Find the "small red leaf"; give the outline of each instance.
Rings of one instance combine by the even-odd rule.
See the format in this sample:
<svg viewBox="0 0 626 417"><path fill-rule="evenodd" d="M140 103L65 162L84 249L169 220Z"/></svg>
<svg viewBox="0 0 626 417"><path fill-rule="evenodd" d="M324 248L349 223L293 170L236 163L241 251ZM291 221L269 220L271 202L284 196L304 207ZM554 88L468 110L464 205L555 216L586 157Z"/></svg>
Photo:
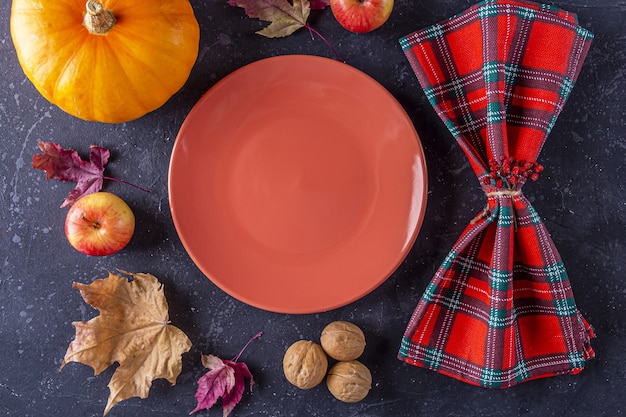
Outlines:
<svg viewBox="0 0 626 417"><path fill-rule="evenodd" d="M77 182L76 186L68 195L61 206L62 207L70 206L78 199L84 195L99 191L101 190L104 178L103 174L104 170L104 166L108 161L110 154L109 150L103 147L92 145L90 148L90 161L83 161L75 150L64 150L60 145L50 142L39 142L38 145L43 153L34 155L32 161L33 168L46 171L46 179L56 179L60 181Z"/></svg>
<svg viewBox="0 0 626 417"><path fill-rule="evenodd" d="M204 366L209 368L210 370L198 380L198 388L195 396L198 402L197 407L189 413L191 414L202 409L207 409L213 406L219 398L232 391L236 383L235 370L219 358L212 355L202 355L202 362Z"/></svg>
<svg viewBox="0 0 626 417"><path fill-rule="evenodd" d="M253 377L246 364L242 362L236 362L249 343L262 335L259 333L252 337L248 342L233 360L223 360L216 356L212 355L201 355L202 364L210 370L198 380L198 388L195 396L198 402L197 406L189 414L212 407L221 396L222 400L223 417L227 417L228 415L240 401L245 390L245 380L247 377L250 381L250 392L254 382Z"/></svg>

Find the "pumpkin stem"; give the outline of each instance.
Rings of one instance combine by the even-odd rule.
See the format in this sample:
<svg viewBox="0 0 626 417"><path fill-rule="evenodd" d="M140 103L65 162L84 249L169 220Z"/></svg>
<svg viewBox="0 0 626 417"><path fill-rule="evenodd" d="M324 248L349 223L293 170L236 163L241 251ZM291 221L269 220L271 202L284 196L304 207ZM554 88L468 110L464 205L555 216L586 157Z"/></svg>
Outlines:
<svg viewBox="0 0 626 417"><path fill-rule="evenodd" d="M86 12L83 21L84 25L91 34L100 35L104 35L114 27L116 20L113 14L110 10L105 10L101 3L96 0L87 0L86 7Z"/></svg>

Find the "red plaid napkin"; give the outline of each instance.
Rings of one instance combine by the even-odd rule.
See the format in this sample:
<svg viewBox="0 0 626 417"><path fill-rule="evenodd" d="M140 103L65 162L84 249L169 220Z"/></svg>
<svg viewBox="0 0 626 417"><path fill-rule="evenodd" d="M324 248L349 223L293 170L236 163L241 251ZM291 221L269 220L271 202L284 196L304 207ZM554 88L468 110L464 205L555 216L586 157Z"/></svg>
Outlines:
<svg viewBox="0 0 626 417"><path fill-rule="evenodd" d="M568 277L559 254L541 219L520 190L527 179L536 179L543 168L535 162L544 142L573 87L591 43L592 34L579 26L575 15L556 8L527 1L490 0L482 2L447 20L404 37L400 43L427 97L468 158L487 197L488 205L466 228L428 286L411 318L401 344L399 358L408 363L431 369L474 385L506 388L527 380L580 371L594 354L589 342L594 335L592 329L577 309Z"/></svg>

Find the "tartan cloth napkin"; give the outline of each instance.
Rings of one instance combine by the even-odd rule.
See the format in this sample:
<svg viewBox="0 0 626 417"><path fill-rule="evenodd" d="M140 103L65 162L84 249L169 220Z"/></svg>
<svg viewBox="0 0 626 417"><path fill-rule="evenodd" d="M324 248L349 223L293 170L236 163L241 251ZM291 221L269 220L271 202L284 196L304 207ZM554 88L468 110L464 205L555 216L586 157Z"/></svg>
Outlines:
<svg viewBox="0 0 626 417"><path fill-rule="evenodd" d="M543 144L571 92L591 43L592 34L578 25L576 15L554 7L523 0L491 0L481 2L458 15L400 39L400 43L427 97L466 155L487 197L487 207L470 222L430 282L411 317L402 341L398 357L407 363L427 368L474 385L505 388L527 380L582 371L586 361L594 356L589 340L594 337L593 330L578 310L563 262L542 220L520 189L528 179L536 180L543 167L535 162Z"/></svg>

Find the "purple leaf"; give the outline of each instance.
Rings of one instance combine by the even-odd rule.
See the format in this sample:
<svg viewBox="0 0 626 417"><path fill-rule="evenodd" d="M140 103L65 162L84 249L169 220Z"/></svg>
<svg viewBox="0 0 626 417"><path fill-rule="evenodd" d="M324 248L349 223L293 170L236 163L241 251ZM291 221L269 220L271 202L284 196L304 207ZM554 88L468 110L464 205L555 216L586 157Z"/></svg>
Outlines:
<svg viewBox="0 0 626 417"><path fill-rule="evenodd" d="M207 409L213 406L219 398L224 396L227 393L231 392L236 383L235 370L217 357L212 355L203 355L202 360L203 364L210 363L216 366L212 366L209 371L198 380L198 388L195 396L198 402L196 408L189 413L191 414L200 410Z"/></svg>
<svg viewBox="0 0 626 417"><path fill-rule="evenodd" d="M60 145L50 142L39 142L38 145L43 153L34 155L32 161L33 168L46 171L46 179L56 179L60 181L77 182L76 187L68 194L61 207L71 206L76 200L85 195L102 190L104 166L108 161L110 154L109 150L103 147L92 145L90 148L90 161L83 161L75 150L64 150Z"/></svg>
<svg viewBox="0 0 626 417"><path fill-rule="evenodd" d="M250 381L250 391L252 391L253 382L253 377L246 364L242 362L237 361L245 349L252 341L261 336L262 333L258 333L251 338L237 356L231 360L223 360L216 356L212 355L201 355L202 364L210 370L198 380L198 388L195 396L199 404L189 414L212 407L221 396L222 399L223 417L227 417L237 404L241 401L245 388L245 380L247 377Z"/></svg>

